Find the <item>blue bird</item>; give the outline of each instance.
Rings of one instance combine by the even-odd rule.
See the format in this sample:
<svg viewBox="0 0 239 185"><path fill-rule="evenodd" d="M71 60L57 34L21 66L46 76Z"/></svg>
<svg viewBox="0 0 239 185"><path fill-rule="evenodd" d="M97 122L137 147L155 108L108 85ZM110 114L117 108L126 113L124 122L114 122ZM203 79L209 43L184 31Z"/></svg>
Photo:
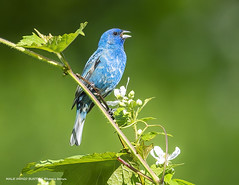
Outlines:
<svg viewBox="0 0 239 185"><path fill-rule="evenodd" d="M86 64L84 68L82 73L82 77L92 84L98 91L103 98L110 94L120 81L124 71L126 63L126 55L124 49L124 45L125 39L132 36L126 34L131 32L123 30L116 28L114 28L107 31L102 35L98 44L98 48L89 59ZM86 95L82 89L78 86L76 90L75 97L72 108L76 105L76 118L75 123L70 140L70 145L80 145L81 143L84 124L87 113L91 110L94 105L90 98Z"/></svg>

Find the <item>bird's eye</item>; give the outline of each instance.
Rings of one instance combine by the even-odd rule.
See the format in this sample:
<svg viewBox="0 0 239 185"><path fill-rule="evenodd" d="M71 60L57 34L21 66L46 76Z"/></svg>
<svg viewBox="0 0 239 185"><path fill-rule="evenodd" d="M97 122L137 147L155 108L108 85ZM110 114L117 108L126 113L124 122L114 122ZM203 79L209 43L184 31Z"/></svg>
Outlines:
<svg viewBox="0 0 239 185"><path fill-rule="evenodd" d="M113 32L113 35L117 36L115 35L119 34L117 32Z"/></svg>

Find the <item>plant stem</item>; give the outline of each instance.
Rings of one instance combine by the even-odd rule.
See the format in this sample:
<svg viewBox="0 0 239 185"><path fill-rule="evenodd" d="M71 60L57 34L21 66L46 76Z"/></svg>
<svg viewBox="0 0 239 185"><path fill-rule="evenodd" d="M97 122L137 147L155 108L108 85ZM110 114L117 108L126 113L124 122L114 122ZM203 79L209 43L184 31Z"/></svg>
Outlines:
<svg viewBox="0 0 239 185"><path fill-rule="evenodd" d="M27 49L22 47L18 47L16 44L2 38L0 38L0 43L2 43L17 50L22 52L39 60L46 62L50 64L58 67L62 69L64 68L64 65L63 64L56 61L43 56L39 54Z"/></svg>
<svg viewBox="0 0 239 185"><path fill-rule="evenodd" d="M70 66L69 64L65 59L63 54L61 53L56 53L57 56L65 66L65 69L66 71L72 68Z"/></svg>
<svg viewBox="0 0 239 185"><path fill-rule="evenodd" d="M137 126L135 123L133 126L135 134L135 139L137 142L138 139Z"/></svg>

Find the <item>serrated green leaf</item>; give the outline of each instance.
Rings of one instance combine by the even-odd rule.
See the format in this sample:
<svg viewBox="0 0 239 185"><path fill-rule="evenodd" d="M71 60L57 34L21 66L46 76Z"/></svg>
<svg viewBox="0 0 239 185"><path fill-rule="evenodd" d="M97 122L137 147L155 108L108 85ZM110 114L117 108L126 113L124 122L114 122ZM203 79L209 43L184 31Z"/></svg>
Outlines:
<svg viewBox="0 0 239 185"><path fill-rule="evenodd" d="M178 183L178 185L196 185L194 184L189 182L181 179L174 179L172 180Z"/></svg>
<svg viewBox="0 0 239 185"><path fill-rule="evenodd" d="M17 45L18 46L24 47L27 46L34 46L34 45L36 46L44 44L46 44L46 41L38 36L33 32L31 36L23 36L23 39L18 42Z"/></svg>
<svg viewBox="0 0 239 185"><path fill-rule="evenodd" d="M149 132L145 134L142 134L141 139L141 140L146 141L150 141L151 140L159 134L161 133L158 132Z"/></svg>
<svg viewBox="0 0 239 185"><path fill-rule="evenodd" d="M165 135L165 133L163 132L155 132L151 131L153 132L149 132L145 134L142 134L141 139L141 140L146 141L150 141L151 140L158 135ZM172 135L168 134L167 135L172 137Z"/></svg>
<svg viewBox="0 0 239 185"><path fill-rule="evenodd" d="M172 180L168 183L165 184L172 185L179 185L176 181Z"/></svg>
<svg viewBox="0 0 239 185"><path fill-rule="evenodd" d="M154 173L158 176L160 176L163 172L163 167L159 167L154 164L152 165L150 166L152 167L150 167Z"/></svg>
<svg viewBox="0 0 239 185"><path fill-rule="evenodd" d="M136 174L131 170L127 167L122 164L114 171L114 172L111 176L107 182L108 185L136 185L136 182L139 182L139 180ZM132 157L129 155L126 155L122 156L122 159L128 163L135 168L138 169L138 165L132 161Z"/></svg>
<svg viewBox="0 0 239 185"><path fill-rule="evenodd" d="M164 177L164 181L169 184L170 180L171 181L173 174L166 174Z"/></svg>
<svg viewBox="0 0 239 185"><path fill-rule="evenodd" d="M142 141L141 143L137 148L137 152L141 155L143 159L146 159L147 158L149 153L153 148L153 144L146 146L148 145L145 145Z"/></svg>
<svg viewBox="0 0 239 185"><path fill-rule="evenodd" d="M63 172L62 178L67 180L62 180L62 185L76 185L74 184L83 185L89 185L93 184L98 185L105 184L114 171L118 168L120 164L117 160L117 155L125 155L123 154L117 154L113 152L101 153L103 154L96 153L89 155L80 155L67 158L58 160L51 160L41 161L38 163L30 163L22 170L22 174L32 174L41 171Z"/></svg>
<svg viewBox="0 0 239 185"><path fill-rule="evenodd" d="M139 119L139 121L147 122L148 121L156 119L157 118L151 117L147 117Z"/></svg>
<svg viewBox="0 0 239 185"><path fill-rule="evenodd" d="M120 165L114 172L111 176L107 182L108 185L135 185L137 181L138 182L139 182L138 178L135 175L132 171L133 170L131 170L123 165Z"/></svg>
<svg viewBox="0 0 239 185"><path fill-rule="evenodd" d="M79 34L83 35L84 36L83 30L87 24L87 22L80 24L80 27L76 32L62 35L57 36L53 36L50 34L47 36L42 34L38 31L36 29L37 35L34 33L32 35L28 36L23 36L23 39L18 42L17 46L21 47L30 48L34 48L44 50L49 52L58 53L63 52L76 38Z"/></svg>
<svg viewBox="0 0 239 185"><path fill-rule="evenodd" d="M122 185L124 183L123 174L123 168L121 164L114 172L108 180L107 183L109 185Z"/></svg>
<svg viewBox="0 0 239 185"><path fill-rule="evenodd" d="M120 126L122 126L126 124L128 119L128 116L123 113L125 112L122 112L126 109L123 107L119 107L114 113L114 117L116 121L116 123Z"/></svg>
<svg viewBox="0 0 239 185"><path fill-rule="evenodd" d="M176 167L184 165L184 163L175 164L171 164L171 161L169 161L169 163L167 167L167 170L170 170L175 168Z"/></svg>

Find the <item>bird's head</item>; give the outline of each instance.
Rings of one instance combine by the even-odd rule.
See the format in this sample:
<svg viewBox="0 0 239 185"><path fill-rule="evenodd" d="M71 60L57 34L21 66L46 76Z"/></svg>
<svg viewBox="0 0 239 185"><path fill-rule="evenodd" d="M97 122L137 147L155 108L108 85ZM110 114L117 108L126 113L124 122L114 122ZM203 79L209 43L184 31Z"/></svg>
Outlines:
<svg viewBox="0 0 239 185"><path fill-rule="evenodd" d="M130 31L122 30L118 28L113 28L103 33L103 35L101 37L98 45L99 47L108 48L123 47L123 46L125 39L131 37L131 36L126 34L126 33L130 33Z"/></svg>

